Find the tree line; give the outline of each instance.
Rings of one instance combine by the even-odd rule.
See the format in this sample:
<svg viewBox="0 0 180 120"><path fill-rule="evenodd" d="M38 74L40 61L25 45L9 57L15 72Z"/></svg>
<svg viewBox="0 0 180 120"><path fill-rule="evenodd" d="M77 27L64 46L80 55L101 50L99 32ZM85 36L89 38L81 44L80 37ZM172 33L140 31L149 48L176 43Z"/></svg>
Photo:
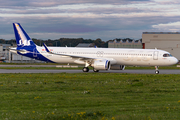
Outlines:
<svg viewBox="0 0 180 120"><path fill-rule="evenodd" d="M44 40L33 38L32 39L33 41L36 45L41 46L42 46L44 42L47 46L51 46L66 47L64 46L71 47L75 47L80 43L93 43L98 47L107 48L108 46L108 42L110 41L114 41L112 40L106 41L106 42L101 40L100 38L99 38L95 40L90 39L76 38L62 38L54 40L48 39L49 40ZM0 40L0 44L16 44L16 40L14 39L9 40L1 39ZM122 40L124 41L127 40L131 41L133 39L127 38L123 38L125 39L121 39ZM118 42L120 39L116 39Z"/></svg>

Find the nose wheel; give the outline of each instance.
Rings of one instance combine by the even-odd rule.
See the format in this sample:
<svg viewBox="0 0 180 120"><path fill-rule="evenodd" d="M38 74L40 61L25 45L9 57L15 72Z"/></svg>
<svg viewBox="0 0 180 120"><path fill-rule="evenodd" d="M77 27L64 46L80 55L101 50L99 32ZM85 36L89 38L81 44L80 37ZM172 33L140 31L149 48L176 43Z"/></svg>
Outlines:
<svg viewBox="0 0 180 120"><path fill-rule="evenodd" d="M156 69L155 74L159 74L159 71L157 70Z"/></svg>
<svg viewBox="0 0 180 120"><path fill-rule="evenodd" d="M155 74L159 74L159 72L158 67L160 66L155 66L155 70L156 68L155 73Z"/></svg>

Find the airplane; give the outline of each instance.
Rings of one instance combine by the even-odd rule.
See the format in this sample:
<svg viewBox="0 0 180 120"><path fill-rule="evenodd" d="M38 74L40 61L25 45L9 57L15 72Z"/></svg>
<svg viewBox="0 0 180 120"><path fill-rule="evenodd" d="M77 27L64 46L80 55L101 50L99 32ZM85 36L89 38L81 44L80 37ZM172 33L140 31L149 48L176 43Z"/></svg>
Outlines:
<svg viewBox="0 0 180 120"><path fill-rule="evenodd" d="M16 40L17 46L16 48L10 48L10 51L17 54L28 57L38 60L55 63L79 64L84 65L83 72L88 72L89 68L87 67L92 67L94 72L99 72L99 70L124 70L126 65L131 66L155 66L155 74L159 74L158 66L167 66L176 64L178 61L178 59L174 57L168 52L163 50L153 49L131 49L125 48L127 49L121 48L87 48L65 47L47 47L44 43L42 47L36 45L21 26L20 23L13 23L14 32Z"/></svg>

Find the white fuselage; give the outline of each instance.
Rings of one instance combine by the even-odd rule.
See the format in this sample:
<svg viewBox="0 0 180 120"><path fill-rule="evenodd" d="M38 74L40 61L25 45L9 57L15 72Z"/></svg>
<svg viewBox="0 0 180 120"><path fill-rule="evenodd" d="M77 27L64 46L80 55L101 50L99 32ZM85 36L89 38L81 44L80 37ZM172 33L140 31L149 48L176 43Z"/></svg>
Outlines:
<svg viewBox="0 0 180 120"><path fill-rule="evenodd" d="M89 48L59 47L48 47L43 43L44 47L40 47L34 44L34 43L30 38L23 28L21 27L20 23L13 23L14 32L16 38L17 48L11 48L10 51L17 53L24 56L39 60L46 61L46 62L63 63L84 64L83 72L88 72L89 70L88 66L93 67L93 72L97 72L100 70L104 70L115 69L124 70L125 65L142 66L155 66L156 70L155 73L157 74L159 73L158 68L158 66L166 66L175 64L179 61L169 53L165 51L161 50L153 49L133 49L101 48Z"/></svg>
<svg viewBox="0 0 180 120"><path fill-rule="evenodd" d="M87 57L95 59L105 59L110 61L111 65L115 64L122 65L126 65L145 66L166 66L176 64L178 61L175 57L171 56L162 56L165 54L169 54L169 55L171 54L167 52L162 50L152 49L131 49L111 48L85 48L65 47L47 47L49 48L51 52L59 54L69 55L74 56ZM51 54L47 53L44 47L41 47L37 46L37 50L40 51L38 52L48 59L54 62L59 63L68 63L85 64L86 62L87 61L80 59L82 58L74 57L59 55Z"/></svg>

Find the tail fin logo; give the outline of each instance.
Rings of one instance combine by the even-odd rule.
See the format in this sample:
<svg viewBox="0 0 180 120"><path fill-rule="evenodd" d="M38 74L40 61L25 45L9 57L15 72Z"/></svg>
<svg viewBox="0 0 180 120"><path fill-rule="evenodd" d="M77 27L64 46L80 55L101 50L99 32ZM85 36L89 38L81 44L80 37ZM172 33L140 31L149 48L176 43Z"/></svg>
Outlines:
<svg viewBox="0 0 180 120"><path fill-rule="evenodd" d="M17 45L20 46L30 46L31 45L31 41L32 41L25 31L23 29L19 23L14 23L14 27L15 31L16 35L15 33Z"/></svg>

